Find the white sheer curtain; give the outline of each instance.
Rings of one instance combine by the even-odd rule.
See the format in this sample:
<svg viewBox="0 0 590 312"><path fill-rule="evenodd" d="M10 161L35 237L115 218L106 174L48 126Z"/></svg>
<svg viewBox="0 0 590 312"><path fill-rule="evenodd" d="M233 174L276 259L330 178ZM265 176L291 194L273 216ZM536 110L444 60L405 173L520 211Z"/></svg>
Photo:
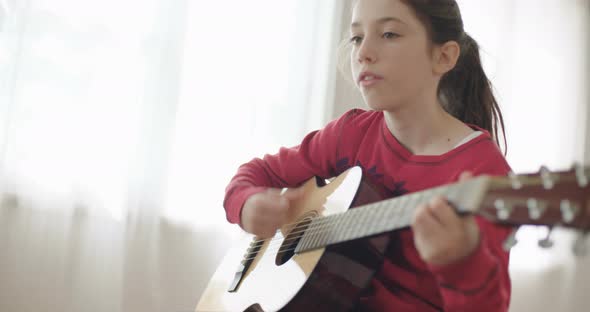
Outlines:
<svg viewBox="0 0 590 312"><path fill-rule="evenodd" d="M252 1L156 0L100 1L78 0L0 0L0 245L0 310L37 311L191 311L217 261L240 228L227 225L222 206L224 188L240 163L284 145L295 144L309 131L322 125L331 95L329 79L335 73L333 25L339 3L334 0L260 0Z"/></svg>
<svg viewBox="0 0 590 312"><path fill-rule="evenodd" d="M15 194L22 202L44 201L38 208L47 208L50 201L65 206L83 206L98 214L108 213L119 220L129 214L161 214L195 223L224 222L220 205L224 187L239 164L278 147L297 143L306 132L321 125L328 92L323 88L329 75L332 13L335 4L329 1L159 1L14 1L6 0L3 11L1 69L0 180L3 193Z"/></svg>
<svg viewBox="0 0 590 312"><path fill-rule="evenodd" d="M525 0L514 1L506 0L487 2L468 0L459 0L466 28L482 44L482 57L487 71L495 87L506 118L509 147L508 159L515 170L521 172L538 170L542 164L555 169L568 168L573 162L583 162L586 115L588 107L588 31L589 5L588 1L568 0L545 0L541 1Z"/></svg>
<svg viewBox="0 0 590 312"><path fill-rule="evenodd" d="M189 22L183 70L182 89L174 139L166 215L179 220L191 220L202 225L226 223L224 213L220 207L225 187L240 164L265 153L276 152L279 146L298 144L305 133L322 125L324 108L329 98L328 82L332 64L331 51L336 44L332 31L335 1L266 1L213 1L208 3L205 10L197 10Z"/></svg>
<svg viewBox="0 0 590 312"><path fill-rule="evenodd" d="M168 139L177 101L179 63L185 15L186 2L146 1L32 1L12 2L3 26L2 37L2 133L1 184L3 192L16 195L20 202L39 208L79 206L98 214L108 214L120 220L133 208L136 214L140 198L147 194L152 202L158 195L157 187L147 182L162 178Z"/></svg>

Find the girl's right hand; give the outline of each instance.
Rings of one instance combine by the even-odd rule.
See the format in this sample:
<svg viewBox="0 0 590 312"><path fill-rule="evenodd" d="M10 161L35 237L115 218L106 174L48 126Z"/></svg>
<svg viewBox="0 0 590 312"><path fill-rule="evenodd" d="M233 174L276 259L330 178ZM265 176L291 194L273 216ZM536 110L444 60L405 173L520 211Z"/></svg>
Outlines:
<svg viewBox="0 0 590 312"><path fill-rule="evenodd" d="M260 238L267 238L272 237L281 226L285 223L292 201L303 196L303 187L289 189L281 195L281 189L275 188L270 188L263 192L254 194L248 198L245 202L241 212L241 220L242 226L245 231L256 235Z"/></svg>

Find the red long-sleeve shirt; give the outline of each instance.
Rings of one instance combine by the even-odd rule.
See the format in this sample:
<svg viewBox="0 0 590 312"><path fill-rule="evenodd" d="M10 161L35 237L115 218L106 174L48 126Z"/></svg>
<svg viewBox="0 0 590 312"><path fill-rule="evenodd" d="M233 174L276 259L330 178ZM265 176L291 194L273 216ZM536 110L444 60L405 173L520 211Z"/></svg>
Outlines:
<svg viewBox="0 0 590 312"><path fill-rule="evenodd" d="M360 165L365 175L373 182L382 185L392 197L414 192L457 181L462 171L470 171L474 174L506 175L511 169L487 131L471 126L482 134L444 154L434 156L414 155L401 145L388 129L381 112L356 109L348 112L322 129L308 134L300 145L290 148L281 148L277 154L257 158L241 166L227 187L224 203L228 220L233 223L239 223L241 208L248 197L269 187L295 187L314 176L326 178L335 177L354 165ZM385 261L373 280L370 294L361 303L371 310L382 311L508 311L511 287L508 272L509 254L502 249L502 243L508 234L508 230L476 217L481 234L480 244L472 254L457 262L443 267L435 267L427 264L420 257L413 243L413 235L410 229L402 230L395 235L396 243L391 244Z"/></svg>

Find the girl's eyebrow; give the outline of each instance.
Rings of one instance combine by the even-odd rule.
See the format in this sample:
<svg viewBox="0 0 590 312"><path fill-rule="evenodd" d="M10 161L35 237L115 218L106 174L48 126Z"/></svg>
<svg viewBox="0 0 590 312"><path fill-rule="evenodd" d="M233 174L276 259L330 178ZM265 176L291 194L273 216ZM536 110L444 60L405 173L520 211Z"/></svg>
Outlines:
<svg viewBox="0 0 590 312"><path fill-rule="evenodd" d="M397 22L402 24L406 24L405 22L400 19L396 17L381 17L383 18L379 18L376 22L377 24L381 24L392 21ZM359 22L353 22L350 27L353 28L357 28L361 26L361 23Z"/></svg>

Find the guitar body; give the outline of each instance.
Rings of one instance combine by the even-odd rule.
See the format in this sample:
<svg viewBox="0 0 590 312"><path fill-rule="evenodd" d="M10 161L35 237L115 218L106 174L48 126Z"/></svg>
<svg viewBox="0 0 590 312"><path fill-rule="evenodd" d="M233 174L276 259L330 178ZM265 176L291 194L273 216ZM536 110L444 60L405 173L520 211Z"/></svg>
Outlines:
<svg viewBox="0 0 590 312"><path fill-rule="evenodd" d="M300 200L295 201L286 225L271 239L267 239L253 257L245 256L253 241L251 237L236 245L226 256L210 281L197 306L196 311L333 311L345 311L353 309L376 271L380 268L385 250L389 242L389 233L367 238L359 239L297 254L289 253L292 249L293 240L289 235L301 231L293 226L315 217L332 215L351 208L384 199L375 188L364 181L360 167L355 167L348 170L326 185L318 179L312 179L304 184L305 194ZM253 258L250 265L238 279L236 274L238 267L244 258ZM239 286L231 292L227 290L239 280Z"/></svg>

